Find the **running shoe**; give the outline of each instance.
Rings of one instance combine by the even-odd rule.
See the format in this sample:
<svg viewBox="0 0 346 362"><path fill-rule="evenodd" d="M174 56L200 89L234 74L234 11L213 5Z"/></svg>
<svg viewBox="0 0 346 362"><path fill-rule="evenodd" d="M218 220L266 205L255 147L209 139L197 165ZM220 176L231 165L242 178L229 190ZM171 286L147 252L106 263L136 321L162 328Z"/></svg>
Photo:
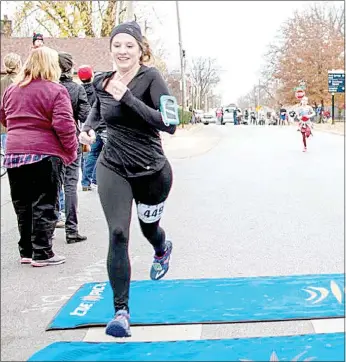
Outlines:
<svg viewBox="0 0 346 362"><path fill-rule="evenodd" d="M66 259L65 256L55 255L54 256L48 259L40 260L33 260L31 261L31 265L34 267L42 267L54 265L59 265L65 263Z"/></svg>
<svg viewBox="0 0 346 362"><path fill-rule="evenodd" d="M130 321L130 316L126 310L119 310L116 314L114 318L107 324L105 332L106 334L111 336L120 338L125 337L131 337L130 324L129 319Z"/></svg>
<svg viewBox="0 0 346 362"><path fill-rule="evenodd" d="M23 256L20 260L20 263L23 264L31 264L32 260L32 258L24 257Z"/></svg>
<svg viewBox="0 0 346 362"><path fill-rule="evenodd" d="M155 255L154 258L150 273L150 278L153 280L158 280L164 277L168 271L169 269L169 264L173 246L172 247L172 242L167 240L166 243L166 250L164 254L165 255L159 256L161 257Z"/></svg>

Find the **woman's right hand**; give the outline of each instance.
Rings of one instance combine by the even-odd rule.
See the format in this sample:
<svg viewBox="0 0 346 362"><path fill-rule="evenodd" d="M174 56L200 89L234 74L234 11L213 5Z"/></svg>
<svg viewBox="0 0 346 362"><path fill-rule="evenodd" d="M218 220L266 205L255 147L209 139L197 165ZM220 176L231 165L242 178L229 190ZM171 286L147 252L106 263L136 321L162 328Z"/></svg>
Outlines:
<svg viewBox="0 0 346 362"><path fill-rule="evenodd" d="M96 135L94 131L95 130L90 130L87 132L84 131L80 133L79 137L79 141L81 144L90 145L94 143L96 139Z"/></svg>

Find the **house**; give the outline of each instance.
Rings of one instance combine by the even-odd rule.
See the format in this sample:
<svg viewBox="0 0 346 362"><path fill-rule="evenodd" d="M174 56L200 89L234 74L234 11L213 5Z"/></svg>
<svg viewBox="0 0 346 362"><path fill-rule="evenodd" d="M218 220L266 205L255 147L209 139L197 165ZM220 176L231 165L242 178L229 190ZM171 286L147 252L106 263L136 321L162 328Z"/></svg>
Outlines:
<svg viewBox="0 0 346 362"><path fill-rule="evenodd" d="M93 68L94 72L103 71L108 71L113 69L109 46L110 38L46 38L45 36L44 41L45 45L59 51L63 51L72 54L75 64L75 69L82 65L88 64ZM3 64L3 59L5 55L11 52L17 53L21 56L23 63L27 58L29 53L32 48L32 38L6 37L1 34L1 73L2 75L5 71Z"/></svg>
<svg viewBox="0 0 346 362"><path fill-rule="evenodd" d="M44 37L44 41L45 45L59 51L63 51L72 54L75 64L75 71L79 66L87 64L91 66L94 70L94 72L103 71L108 71L113 69L111 58L109 45L110 39L109 37L101 38L54 38ZM3 64L3 59L8 53L13 52L20 55L24 64L32 47L32 37L12 37L12 23L5 15L4 18L1 22L1 74L6 73Z"/></svg>
<svg viewBox="0 0 346 362"><path fill-rule="evenodd" d="M84 65L90 65L93 69L95 73L100 72L113 70L113 66L110 53L110 37L98 38L52 38L44 36L44 44L58 51L63 51L71 54L75 63L74 69L76 73L79 66ZM1 75L5 75L5 69L3 64L3 60L7 53L13 52L20 55L23 63L25 62L33 46L32 37L12 37L12 22L5 16L1 23ZM181 99L180 70L165 76L169 88L177 99L179 104L181 104ZM186 103L190 104L190 96L192 87L188 76L186 76ZM79 80L75 73L74 78L78 83Z"/></svg>

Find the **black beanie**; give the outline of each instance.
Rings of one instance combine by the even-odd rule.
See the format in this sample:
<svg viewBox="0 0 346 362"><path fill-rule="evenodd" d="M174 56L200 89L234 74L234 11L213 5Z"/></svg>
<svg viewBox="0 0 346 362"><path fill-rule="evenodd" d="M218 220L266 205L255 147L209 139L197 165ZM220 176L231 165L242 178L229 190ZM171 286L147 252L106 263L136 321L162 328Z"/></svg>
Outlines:
<svg viewBox="0 0 346 362"><path fill-rule="evenodd" d="M130 35L134 37L137 41L137 42L142 43L143 39L141 29L139 25L134 21L130 21L132 22L128 22L120 24L114 28L113 29L110 36L110 46L114 37L114 36L120 33L125 33Z"/></svg>
<svg viewBox="0 0 346 362"><path fill-rule="evenodd" d="M42 40L43 42L43 35L39 33L34 33L33 36L33 44L34 44L36 40Z"/></svg>

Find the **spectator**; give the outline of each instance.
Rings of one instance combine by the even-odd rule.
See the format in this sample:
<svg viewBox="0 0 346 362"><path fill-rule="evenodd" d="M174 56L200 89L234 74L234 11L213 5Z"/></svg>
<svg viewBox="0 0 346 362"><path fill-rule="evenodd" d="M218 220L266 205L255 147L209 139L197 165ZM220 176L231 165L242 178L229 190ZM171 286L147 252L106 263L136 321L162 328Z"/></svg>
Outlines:
<svg viewBox="0 0 346 362"><path fill-rule="evenodd" d="M36 48L34 49L44 46L44 44L43 35L39 33L34 33L33 36L33 48Z"/></svg>
<svg viewBox="0 0 346 362"><path fill-rule="evenodd" d="M68 92L58 82L60 75L60 71L57 52L47 47L40 47L32 51L20 72L14 83L5 90L0 111L0 121L8 130L8 140L4 163L8 171L12 202L17 216L20 239L18 244L22 264L30 264L39 267L65 263L65 257L55 254L52 249L52 239L57 218L56 208L63 164L68 165L76 159L78 142L76 138L73 114Z"/></svg>
<svg viewBox="0 0 346 362"><path fill-rule="evenodd" d="M99 156L103 148L104 144L102 134L105 134L106 130L106 126L104 122L100 122L99 126L96 131L96 138L95 143L91 144L90 151L85 160L84 166L82 172L82 191L89 191L94 189L97 187L96 174L96 164ZM92 83L94 75L91 67L86 65L79 67L77 74L87 94L90 106L92 106L96 99L95 91L94 87Z"/></svg>
<svg viewBox="0 0 346 362"><path fill-rule="evenodd" d="M8 53L4 58L4 66L6 71L6 75L1 78L0 91L1 97L1 101L5 91L13 82L22 65L21 59L19 55L15 53ZM6 142L7 132L5 127L1 123L1 147L5 152L6 148Z"/></svg>
<svg viewBox="0 0 346 362"><path fill-rule="evenodd" d="M77 215L78 201L77 190L82 152L82 144L78 148L77 156L74 162L63 168L63 184L65 200L65 212L66 218L63 227L65 227L66 239L67 244L71 244L87 240L87 237L79 234L78 229L78 219ZM82 86L73 81L73 60L71 54L63 52L59 53L59 63L61 71L60 83L66 88L70 96L70 103L72 104L73 114L75 122L76 140L80 132L80 124L85 122L91 108L88 102L86 91ZM61 226L61 220L57 227Z"/></svg>

